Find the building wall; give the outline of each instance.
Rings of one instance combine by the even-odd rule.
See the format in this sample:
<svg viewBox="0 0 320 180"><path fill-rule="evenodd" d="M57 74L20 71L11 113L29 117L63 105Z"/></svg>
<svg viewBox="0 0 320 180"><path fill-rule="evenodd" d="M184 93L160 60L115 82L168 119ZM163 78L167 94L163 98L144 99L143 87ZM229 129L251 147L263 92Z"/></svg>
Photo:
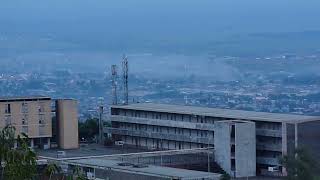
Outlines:
<svg viewBox="0 0 320 180"><path fill-rule="evenodd" d="M235 154L236 172L236 177L256 176L256 141L255 124L251 122L247 122L245 123L236 123L235 126Z"/></svg>
<svg viewBox="0 0 320 180"><path fill-rule="evenodd" d="M16 129L16 134L26 133L30 138L52 137L52 128L51 105L51 100L31 99L27 99L24 101L20 100L18 101L10 100L10 102L0 102L0 128L2 128L9 124L13 125ZM6 112L6 107L10 106L10 113Z"/></svg>
<svg viewBox="0 0 320 180"><path fill-rule="evenodd" d="M231 129L229 124L227 123L221 122L217 122L215 123L216 127L214 143L215 145L215 154L214 152L215 157L215 161L220 165L223 170L232 175L233 173L231 167L231 138L230 133L231 135Z"/></svg>
<svg viewBox="0 0 320 180"><path fill-rule="evenodd" d="M312 122L307 122L298 124L297 126L298 133L297 131L298 139L297 137L298 143L298 148L303 148L310 152L315 159L316 161L320 162L320 121L310 121Z"/></svg>
<svg viewBox="0 0 320 180"><path fill-rule="evenodd" d="M291 124L287 123L286 126L286 141L287 145L286 143L287 150L286 154L284 152L284 155L288 154L291 155L289 154L293 155L294 154L296 145L297 145L295 139L295 124Z"/></svg>
<svg viewBox="0 0 320 180"><path fill-rule="evenodd" d="M63 149L72 149L79 148L78 129L78 117L77 102L76 100L66 99L56 100L56 111L57 127L58 135L57 133L59 147Z"/></svg>

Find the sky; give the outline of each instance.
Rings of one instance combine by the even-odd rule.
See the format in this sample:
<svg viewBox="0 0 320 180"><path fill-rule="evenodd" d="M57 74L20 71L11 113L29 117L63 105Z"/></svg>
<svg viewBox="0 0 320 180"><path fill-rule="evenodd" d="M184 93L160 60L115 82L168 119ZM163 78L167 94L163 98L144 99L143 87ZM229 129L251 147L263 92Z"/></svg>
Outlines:
<svg viewBox="0 0 320 180"><path fill-rule="evenodd" d="M237 32L260 31L299 31L320 29L320 23L317 23L320 15L320 0L309 0L305 1L299 0L207 0L104 0L28 0L2 0L0 3L0 21L18 25L24 25L31 23L47 25L51 25L68 24L73 25L90 22L93 24L87 24L97 28L102 27L100 24L125 28L130 28L135 32L153 30L159 28L164 31L169 31L173 29L184 31L204 32L228 30Z"/></svg>
<svg viewBox="0 0 320 180"><path fill-rule="evenodd" d="M246 45L253 44L254 49L257 44L275 44L274 38L270 41L250 39L241 36L256 33L280 33L314 31L320 32L320 26L319 20L320 14L320 0L309 0L305 1L299 0L27 0L0 0L0 34L15 34L39 38L48 37L54 37L60 43L71 43L75 46L79 44L87 49L91 48L118 49L126 51L128 49L140 48L137 52L146 49L150 50L167 48L166 52L172 49L177 52L183 49L187 51L212 47L219 43L218 50L225 54L224 49L233 49L231 53L243 47L252 48ZM315 42L308 43L309 39L304 39L300 46L312 44L312 48L316 47L318 41L315 37ZM284 42L276 43L282 46L288 46L297 42ZM265 46L256 51L264 51ZM228 43L227 48L222 43ZM301 47L294 47L293 51ZM320 33L316 37L320 38ZM299 34L295 35L299 39ZM270 45L271 50L274 47Z"/></svg>
<svg viewBox="0 0 320 180"><path fill-rule="evenodd" d="M312 50L319 48L320 32L320 0L314 0L171 0L0 0L0 55L16 58L20 56L30 60L45 54L46 59L54 59L56 53L65 53L68 58L74 57L85 62L89 59L106 59L108 53L116 51L114 57L120 57L124 52L129 54L140 53L153 53L161 49L162 55L158 57L141 57L135 58L146 60L152 59L160 65L168 59L177 61L181 59L185 61L199 60L208 61L208 54L217 54L222 56L235 55L268 54L283 52L294 53L298 50L304 48ZM289 33L299 33L286 36L266 36L249 38L245 35L255 33ZM2 36L9 36L13 33L18 39L10 39L6 41L1 41ZM316 38L312 35L298 34L305 31L316 31ZM236 71L231 68L221 65L225 70L237 75ZM54 41L47 41L45 37L53 37ZM173 72L176 66L172 62ZM144 63L139 63L137 69ZM189 57L187 53L194 55ZM145 66L147 70L152 68ZM87 52L91 50L95 52Z"/></svg>

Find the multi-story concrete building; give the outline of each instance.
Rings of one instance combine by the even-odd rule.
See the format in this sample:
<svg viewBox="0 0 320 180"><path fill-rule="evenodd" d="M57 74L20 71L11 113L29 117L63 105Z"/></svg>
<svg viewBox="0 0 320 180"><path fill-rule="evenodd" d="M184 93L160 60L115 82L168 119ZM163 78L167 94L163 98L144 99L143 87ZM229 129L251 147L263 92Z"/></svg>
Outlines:
<svg viewBox="0 0 320 180"><path fill-rule="evenodd" d="M30 139L30 146L32 147L36 146L44 148L50 148L50 139L52 136L52 127L51 104L51 97L46 97L39 96L35 97L8 97L0 98L0 129L8 125L13 125L16 129L16 134L20 134L23 133L27 134Z"/></svg>
<svg viewBox="0 0 320 180"><path fill-rule="evenodd" d="M220 166L232 175L239 177L244 176L250 176L254 174L267 174L271 168L280 170L280 172L284 172L279 162L279 158L284 155L291 153L298 147L305 147L311 150L314 156L320 160L320 143L318 142L320 138L320 117L280 114L234 110L196 107L159 104L142 103L138 104L111 106L111 117L112 127L105 130L106 132L111 133L114 139L124 141L126 144L141 147L163 149L174 149L197 148L210 146L214 146L216 150L215 157ZM240 172L234 172L238 166ZM257 172L250 170L256 168ZM227 132L222 129L229 129ZM242 169L247 166L249 169ZM222 153L224 149L226 153ZM251 164L255 161L255 165Z"/></svg>
<svg viewBox="0 0 320 180"><path fill-rule="evenodd" d="M78 131L78 112L77 108L78 104L76 100L70 99L58 99L60 100L56 100L56 108L57 130L57 139L59 147L63 149L74 149L79 148Z"/></svg>
<svg viewBox="0 0 320 180"><path fill-rule="evenodd" d="M32 96L30 97L6 97L0 98L0 128L3 128L8 125L14 126L16 130L16 135L23 133L27 134L30 139L30 147L35 148L42 148L47 149L51 147L52 129L52 117L55 111L57 126L56 130L58 144L61 149L73 149L79 147L78 132L78 120L77 101L70 99L61 99L55 100L55 106L52 106L53 102L50 97L40 96Z"/></svg>

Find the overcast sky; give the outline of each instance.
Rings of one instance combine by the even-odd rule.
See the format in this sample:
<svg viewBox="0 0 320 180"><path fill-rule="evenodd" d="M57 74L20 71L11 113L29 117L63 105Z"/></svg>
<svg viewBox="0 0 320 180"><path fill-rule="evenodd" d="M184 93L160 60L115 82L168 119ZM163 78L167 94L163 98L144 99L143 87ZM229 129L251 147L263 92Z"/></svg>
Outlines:
<svg viewBox="0 0 320 180"><path fill-rule="evenodd" d="M0 21L11 24L24 24L40 22L44 25L49 24L57 24L62 23L73 24L90 23L86 25L99 27L101 23L112 26L123 27L130 27L134 30L149 30L161 28L165 31L170 31L170 28L183 30L185 29L196 30L207 29L207 31L216 30L231 29L236 32L247 31L292 31L315 30L320 29L319 17L320 17L320 0L212 0L53 0L1 0L0 5Z"/></svg>

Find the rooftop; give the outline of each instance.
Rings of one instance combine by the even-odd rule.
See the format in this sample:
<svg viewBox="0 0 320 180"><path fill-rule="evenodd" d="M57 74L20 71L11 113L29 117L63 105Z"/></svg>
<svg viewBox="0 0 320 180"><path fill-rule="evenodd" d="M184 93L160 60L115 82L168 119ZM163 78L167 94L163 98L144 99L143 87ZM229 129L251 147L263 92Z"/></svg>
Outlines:
<svg viewBox="0 0 320 180"><path fill-rule="evenodd" d="M298 123L312 121L320 120L320 116L315 116L295 115L291 114L273 113L259 112L239 110L223 109L214 108L200 107L191 106L177 105L160 104L148 103L136 103L138 104L122 105L115 105L111 107L116 108L147 111L160 112L166 112L180 114L184 114L204 116L228 118L243 120L267 121L270 122L279 122Z"/></svg>
<svg viewBox="0 0 320 180"><path fill-rule="evenodd" d="M190 170L173 168L169 167L157 166L149 165L146 167L140 168L136 168L132 166L121 166L117 165L122 161L118 161L98 158L89 158L91 159L70 160L66 161L67 163L88 167L94 167L98 168L109 169L109 168L116 171L121 171L130 172L134 174L138 173L141 174L158 177L163 177L177 179L198 179L205 178L216 179L220 179L220 174L206 172Z"/></svg>
<svg viewBox="0 0 320 180"><path fill-rule="evenodd" d="M46 96L8 96L4 97L0 97L0 102L6 102L21 101L27 101L42 100L51 100L51 98Z"/></svg>
<svg viewBox="0 0 320 180"><path fill-rule="evenodd" d="M137 148L131 148L127 147L123 149L123 148L115 146L112 147L94 144L80 144L80 148L76 149L62 150L64 149L53 149L55 148L45 150L41 149L37 149L36 152L38 156L50 158L57 158L58 151L65 151L66 155L64 158L75 158L92 156L113 155L127 153L132 153L145 152L145 150Z"/></svg>

